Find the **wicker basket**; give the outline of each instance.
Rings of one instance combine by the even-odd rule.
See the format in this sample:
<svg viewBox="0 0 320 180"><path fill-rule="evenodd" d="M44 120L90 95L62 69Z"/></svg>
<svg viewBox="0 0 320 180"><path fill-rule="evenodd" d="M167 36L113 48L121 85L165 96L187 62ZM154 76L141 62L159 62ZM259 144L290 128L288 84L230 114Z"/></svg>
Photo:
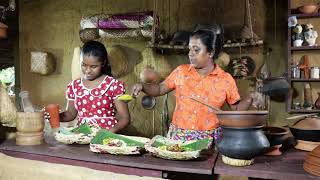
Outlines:
<svg viewBox="0 0 320 180"><path fill-rule="evenodd" d="M16 127L16 112L17 110L14 103L12 101L1 82L0 83L0 121L3 126L14 127Z"/></svg>
<svg viewBox="0 0 320 180"><path fill-rule="evenodd" d="M16 139L16 144L19 145L35 145L42 144L44 139L43 137L44 121L43 112L17 112L17 116L16 120L17 126L16 125L17 130Z"/></svg>
<svg viewBox="0 0 320 180"><path fill-rule="evenodd" d="M83 29L79 31L80 40L84 43L86 43L86 42L100 38L99 34L99 30L96 28L85 28L87 29Z"/></svg>
<svg viewBox="0 0 320 180"><path fill-rule="evenodd" d="M54 60L52 55L46 52L34 51L32 52L31 53L31 72L36 73L38 73L42 75L48 75L54 72L56 67L56 65L55 60Z"/></svg>
<svg viewBox="0 0 320 180"><path fill-rule="evenodd" d="M141 31L138 29L122 30L104 30L100 29L99 31L99 35L102 37L107 38L132 38L141 36Z"/></svg>

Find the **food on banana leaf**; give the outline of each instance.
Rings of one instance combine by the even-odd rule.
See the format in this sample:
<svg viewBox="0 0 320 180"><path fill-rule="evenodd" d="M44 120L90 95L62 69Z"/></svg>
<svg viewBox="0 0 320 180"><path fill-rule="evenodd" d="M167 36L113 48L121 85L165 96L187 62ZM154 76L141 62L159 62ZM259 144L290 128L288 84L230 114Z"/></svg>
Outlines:
<svg viewBox="0 0 320 180"><path fill-rule="evenodd" d="M211 142L210 139L206 139L189 141L185 141L185 142L169 139L162 136L156 135L150 142L146 143L145 147L147 151L148 151L155 156L166 159L181 160L186 160L193 159L197 158L201 156L201 151L205 149L207 149Z"/></svg>
<svg viewBox="0 0 320 180"><path fill-rule="evenodd" d="M71 132L79 134L80 133L87 134L91 134L92 132L92 131L89 125L85 123L86 124L83 124L71 130Z"/></svg>
<svg viewBox="0 0 320 180"><path fill-rule="evenodd" d="M66 144L89 144L98 131L99 129L99 127L94 126L90 127L90 126L86 124L83 124L77 127L60 127L58 132L56 133L55 134L55 139L60 142Z"/></svg>
<svg viewBox="0 0 320 180"><path fill-rule="evenodd" d="M92 140L90 144L90 151L98 153L123 154L121 155L140 154L144 151L144 147L145 143L149 141L151 139L141 137L131 136L127 136L113 133L102 128Z"/></svg>
<svg viewBox="0 0 320 180"><path fill-rule="evenodd" d="M130 95L126 94L123 95L119 96L117 99L122 101L129 102L134 98Z"/></svg>

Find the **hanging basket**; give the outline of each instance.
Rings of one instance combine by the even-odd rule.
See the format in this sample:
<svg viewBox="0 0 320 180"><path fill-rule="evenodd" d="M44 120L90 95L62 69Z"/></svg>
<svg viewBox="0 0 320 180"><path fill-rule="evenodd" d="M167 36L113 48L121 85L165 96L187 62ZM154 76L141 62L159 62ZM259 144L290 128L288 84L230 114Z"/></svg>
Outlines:
<svg viewBox="0 0 320 180"><path fill-rule="evenodd" d="M86 43L86 42L100 38L98 29L94 28L85 28L87 29L83 29L79 31L80 40L84 43Z"/></svg>
<svg viewBox="0 0 320 180"><path fill-rule="evenodd" d="M52 55L46 52L34 51L32 52L31 53L31 66L30 71L34 73L37 73L43 75L48 75L54 72L56 67L56 63Z"/></svg>

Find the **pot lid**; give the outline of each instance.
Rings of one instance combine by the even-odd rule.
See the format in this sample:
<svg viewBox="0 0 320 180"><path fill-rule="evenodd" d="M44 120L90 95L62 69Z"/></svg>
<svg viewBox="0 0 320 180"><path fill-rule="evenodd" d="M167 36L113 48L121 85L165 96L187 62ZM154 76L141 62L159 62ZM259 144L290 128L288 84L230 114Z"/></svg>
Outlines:
<svg viewBox="0 0 320 180"><path fill-rule="evenodd" d="M293 125L292 128L304 130L320 130L320 119L318 118L307 118L300 120Z"/></svg>

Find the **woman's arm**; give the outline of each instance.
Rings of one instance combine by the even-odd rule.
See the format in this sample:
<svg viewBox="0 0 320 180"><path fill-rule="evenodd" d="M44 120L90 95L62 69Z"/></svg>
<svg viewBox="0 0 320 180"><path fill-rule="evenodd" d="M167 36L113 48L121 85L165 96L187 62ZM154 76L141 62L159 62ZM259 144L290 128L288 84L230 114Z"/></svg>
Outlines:
<svg viewBox="0 0 320 180"><path fill-rule="evenodd" d="M141 91L145 92L147 95L154 96L161 96L170 92L173 89L168 88L164 82L163 82L159 84L153 84L139 83L134 85L132 89L132 94L134 97L138 96Z"/></svg>
<svg viewBox="0 0 320 180"><path fill-rule="evenodd" d="M118 118L118 122L114 127L109 130L110 131L114 133L116 133L121 130L125 128L126 126L130 124L130 116L127 103L124 102L119 100L115 100L115 107L119 116Z"/></svg>
<svg viewBox="0 0 320 180"><path fill-rule="evenodd" d="M251 92L246 98L230 106L232 110L236 110L240 111L247 110L249 109L251 105L255 108L258 109L262 109L264 106L264 98L262 94L257 92Z"/></svg>
<svg viewBox="0 0 320 180"><path fill-rule="evenodd" d="M60 118L60 122L68 122L74 120L76 117L78 112L77 111L74 105L74 100L68 100L67 105L66 111L63 112L59 114Z"/></svg>

